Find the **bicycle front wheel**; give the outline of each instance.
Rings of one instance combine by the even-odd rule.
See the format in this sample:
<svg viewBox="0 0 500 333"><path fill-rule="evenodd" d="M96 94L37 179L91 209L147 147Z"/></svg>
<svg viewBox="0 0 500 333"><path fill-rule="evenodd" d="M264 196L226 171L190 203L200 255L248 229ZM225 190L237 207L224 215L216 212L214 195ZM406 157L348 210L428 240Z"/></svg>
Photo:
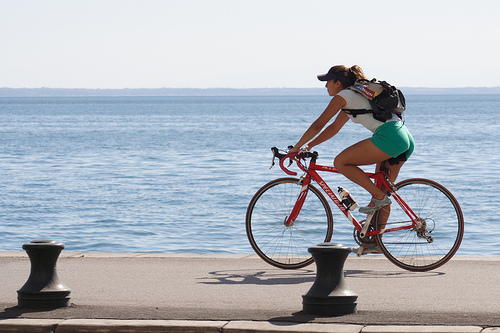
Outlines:
<svg viewBox="0 0 500 333"><path fill-rule="evenodd" d="M285 223L293 208L298 198L302 188L301 180L297 178L281 178L268 183L258 190L252 199L248 207L246 217L246 231L251 246L262 259L273 266L285 269L295 269L305 267L314 261L312 257L308 252L308 248L317 244L330 241L333 230L333 220L331 211L327 201L317 188L312 185L308 185L308 193L299 215L292 225L288 226Z"/></svg>
<svg viewBox="0 0 500 333"><path fill-rule="evenodd" d="M397 194L407 203L409 207L417 216L417 224L411 227L395 231L390 231L377 235L375 238L381 250L389 260L401 268L413 271L428 271L439 267L451 259L459 247L463 236L464 228L463 215L459 204L452 194L443 186L431 180L414 178L405 180L395 185L397 189ZM404 210L393 200L392 205L383 208L375 214L375 224L377 228L386 223L385 229L411 226L412 222Z"/></svg>

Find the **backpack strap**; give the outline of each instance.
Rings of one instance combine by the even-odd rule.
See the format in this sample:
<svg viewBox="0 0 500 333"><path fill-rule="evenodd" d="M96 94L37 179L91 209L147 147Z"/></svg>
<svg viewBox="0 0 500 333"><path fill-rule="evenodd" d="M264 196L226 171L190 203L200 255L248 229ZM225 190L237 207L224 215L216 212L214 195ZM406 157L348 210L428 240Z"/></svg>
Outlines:
<svg viewBox="0 0 500 333"><path fill-rule="evenodd" d="M353 116L354 117L355 117L360 114L373 113L373 110L365 109L341 109L344 111L348 114Z"/></svg>
<svg viewBox="0 0 500 333"><path fill-rule="evenodd" d="M392 112L381 112L379 111L379 107L374 102L370 100L370 105L372 106L372 110L366 109L341 109L344 111L348 114L353 116L354 117L355 117L360 114L372 113L374 118L382 122L386 122L387 120L392 118Z"/></svg>

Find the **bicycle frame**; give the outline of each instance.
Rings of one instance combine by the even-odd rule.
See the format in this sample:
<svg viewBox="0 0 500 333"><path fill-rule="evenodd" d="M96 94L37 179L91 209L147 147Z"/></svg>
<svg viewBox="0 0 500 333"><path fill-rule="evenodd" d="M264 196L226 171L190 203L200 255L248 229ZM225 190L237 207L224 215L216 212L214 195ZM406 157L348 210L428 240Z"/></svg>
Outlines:
<svg viewBox="0 0 500 333"><path fill-rule="evenodd" d="M413 224L404 226L378 230L369 231L367 230L374 214L369 214L364 225L360 223L342 203L334 192L317 172L319 171L335 173L341 173L335 167L331 166L320 165L316 163L314 158L310 161L308 167L301 163L302 158L298 157L292 157L287 155L285 158L280 158L280 166L288 175L296 175L297 173L289 170L283 165L283 161L287 158L291 158L305 174L301 177L302 181L302 188L292 211L285 224L289 226L293 225L300 212L308 192L308 185L315 181L332 200L335 204L351 222L357 230L361 233L361 237L368 237L389 232L413 228L417 223L418 217L408 205L394 190L394 186L386 177L386 171L381 171L374 173L365 172L370 178L374 180L376 185L381 189L385 189L395 200L401 207L411 220Z"/></svg>

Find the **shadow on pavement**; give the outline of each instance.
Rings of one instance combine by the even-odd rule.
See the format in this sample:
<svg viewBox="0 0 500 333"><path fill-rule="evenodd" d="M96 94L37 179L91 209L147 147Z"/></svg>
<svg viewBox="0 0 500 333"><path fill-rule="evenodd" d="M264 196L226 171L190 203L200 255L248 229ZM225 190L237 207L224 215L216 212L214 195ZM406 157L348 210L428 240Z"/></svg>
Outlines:
<svg viewBox="0 0 500 333"><path fill-rule="evenodd" d="M208 277L199 278L199 283L208 285L223 284L261 285L290 285L315 282L316 274L315 270L309 270L301 269L292 271L275 269L263 270L252 270L224 270L208 272ZM344 273L346 278L382 278L386 279L403 278L423 278L444 275L444 273L436 272L411 272L402 270L389 272L372 270L345 270Z"/></svg>

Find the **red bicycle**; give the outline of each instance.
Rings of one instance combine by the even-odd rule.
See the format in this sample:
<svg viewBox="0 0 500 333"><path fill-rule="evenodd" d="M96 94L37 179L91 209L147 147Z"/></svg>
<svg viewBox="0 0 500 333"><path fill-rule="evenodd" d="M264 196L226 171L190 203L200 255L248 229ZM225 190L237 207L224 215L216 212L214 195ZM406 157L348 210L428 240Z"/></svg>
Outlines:
<svg viewBox="0 0 500 333"><path fill-rule="evenodd" d="M375 182L378 187L386 191L393 199L392 205L384 207L374 213L367 215L365 220L358 221L346 207L346 201L341 201L334 192L320 176L318 171L339 173L334 167L316 164L318 152L301 152L293 156L288 155L273 147L273 166L275 158L279 157L281 169L289 175L298 175L284 166L284 161L290 158L290 166L294 161L304 173L300 178L280 178L267 183L256 192L249 204L246 216L246 232L251 245L257 254L265 261L273 266L285 269L295 269L305 267L313 262L313 258L308 252L308 248L323 242L330 242L333 231L333 219L331 209L324 195L311 183L314 181L354 225L354 239L360 246L355 252L359 255L376 245L389 260L399 267L412 271L428 271L439 267L451 259L458 249L462 240L464 229L463 215L459 204L453 195L443 186L431 180L419 178L411 178L394 184L386 178L386 170L382 167L378 173L367 173Z"/></svg>

